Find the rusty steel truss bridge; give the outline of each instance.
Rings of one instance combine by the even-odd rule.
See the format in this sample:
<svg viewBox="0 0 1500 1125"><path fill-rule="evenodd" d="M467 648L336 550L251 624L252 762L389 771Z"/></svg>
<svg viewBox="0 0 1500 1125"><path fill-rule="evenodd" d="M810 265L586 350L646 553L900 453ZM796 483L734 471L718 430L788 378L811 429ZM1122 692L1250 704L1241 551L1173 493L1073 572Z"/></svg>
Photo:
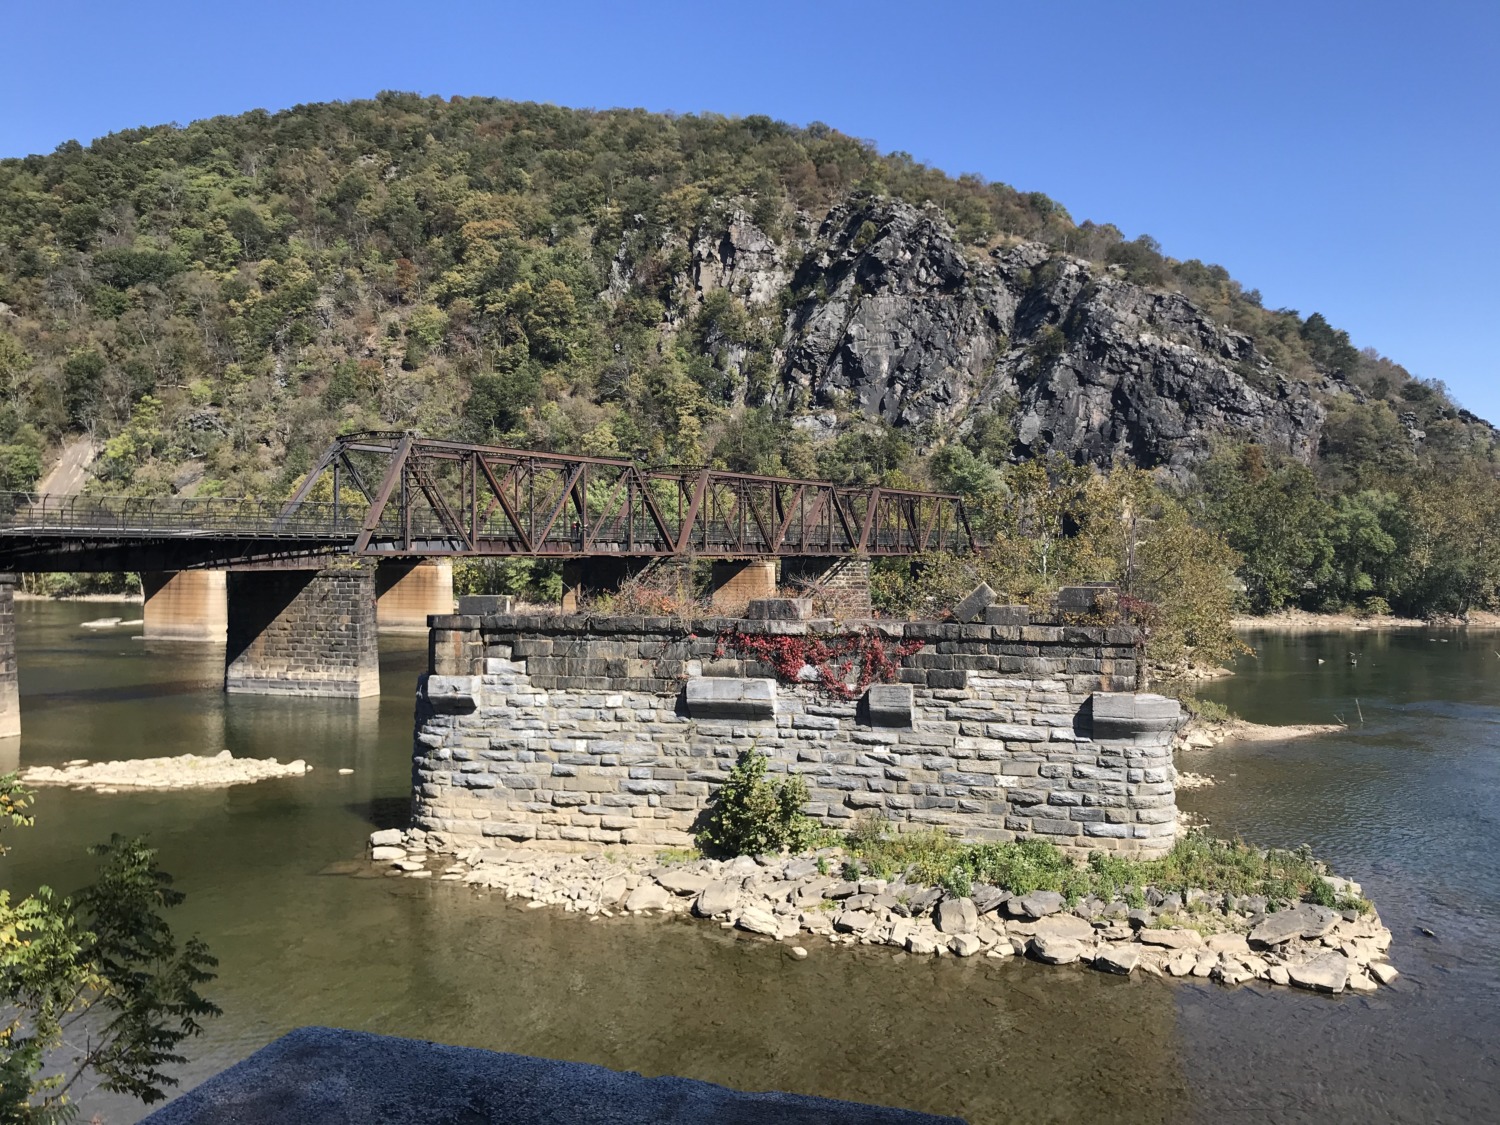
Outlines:
<svg viewBox="0 0 1500 1125"><path fill-rule="evenodd" d="M933 550L966 551L976 545L962 502L956 495L733 473L704 468L647 468L629 460L528 451L421 438L413 433L371 432L341 437L324 453L288 502L217 498L52 497L25 493L0 493L0 571L157 571L229 566L308 567L309 561L332 556L384 559L531 557L562 560L691 558L870 557L910 556Z"/></svg>

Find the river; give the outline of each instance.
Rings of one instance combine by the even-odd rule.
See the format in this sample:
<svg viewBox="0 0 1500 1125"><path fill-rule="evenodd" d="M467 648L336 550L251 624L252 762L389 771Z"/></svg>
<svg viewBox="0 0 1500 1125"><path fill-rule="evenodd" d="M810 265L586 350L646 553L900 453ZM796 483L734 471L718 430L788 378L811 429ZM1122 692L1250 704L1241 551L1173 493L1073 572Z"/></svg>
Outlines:
<svg viewBox="0 0 1500 1125"><path fill-rule="evenodd" d="M1254 722L1350 722L1341 734L1284 743L1231 744L1190 755L1181 765L1218 778L1216 787L1183 794L1180 802L1223 833L1277 846L1307 843L1366 888L1394 932L1398 985L1367 998L1117 977L1019 962L932 960L813 944L807 961L793 961L782 947L685 920L599 920L529 909L449 883L326 873L361 853L370 830L402 823L408 789L414 682L426 659L423 637L382 638L382 697L356 704L223 696L222 649L134 640L133 631L88 632L81 621L139 608L26 602L16 606L24 730L18 756L23 765L194 752L309 760L311 775L206 792L101 794L42 790L34 829L9 830L2 885L21 892L41 881L69 890L88 879L87 845L114 832L148 834L188 898L173 923L206 938L221 964L209 992L226 1013L190 1044L184 1089L296 1025L323 1024L696 1077L746 1089L776 1088L958 1114L973 1122L1452 1122L1500 1120L1500 831L1500 634L1457 632L1256 637L1238 675L1202 689ZM135 1121L143 1109L96 1091L83 1104L110 1122Z"/></svg>

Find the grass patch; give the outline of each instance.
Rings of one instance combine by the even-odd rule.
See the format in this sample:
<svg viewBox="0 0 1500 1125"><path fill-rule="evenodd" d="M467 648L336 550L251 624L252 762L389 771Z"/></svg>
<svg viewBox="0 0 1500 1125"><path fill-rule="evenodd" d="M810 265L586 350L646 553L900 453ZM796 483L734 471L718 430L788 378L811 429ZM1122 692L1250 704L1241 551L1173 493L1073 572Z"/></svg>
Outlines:
<svg viewBox="0 0 1500 1125"><path fill-rule="evenodd" d="M703 853L696 848L686 847L674 847L659 851L656 856L657 862L663 866L695 862L704 858Z"/></svg>
<svg viewBox="0 0 1500 1125"><path fill-rule="evenodd" d="M957 896L970 893L975 882L988 883L1019 895L1042 889L1063 893L1072 904L1090 893L1107 902L1119 897L1133 906L1145 906L1144 889L1151 886L1164 893L1196 890L1240 896L1263 895L1269 902L1306 900L1343 908L1371 909L1367 901L1347 896L1337 902L1332 888L1323 877L1327 871L1306 850L1258 849L1239 841L1221 841L1193 832L1179 838L1168 856L1152 860L1133 860L1102 852L1092 853L1084 866L1075 863L1049 842L1034 840L1000 844L963 844L937 829L890 835L883 825L872 821L860 823L845 841L850 858L844 872L887 878L903 873L913 882L939 885Z"/></svg>

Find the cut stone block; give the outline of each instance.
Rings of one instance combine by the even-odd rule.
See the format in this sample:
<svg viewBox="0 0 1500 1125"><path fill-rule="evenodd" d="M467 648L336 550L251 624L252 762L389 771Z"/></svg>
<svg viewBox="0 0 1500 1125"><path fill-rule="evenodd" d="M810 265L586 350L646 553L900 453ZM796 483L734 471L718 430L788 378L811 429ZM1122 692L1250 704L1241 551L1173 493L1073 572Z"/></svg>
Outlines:
<svg viewBox="0 0 1500 1125"><path fill-rule="evenodd" d="M870 725L875 726L907 728L912 725L914 695L912 686L905 684L873 684L866 690L865 703Z"/></svg>
<svg viewBox="0 0 1500 1125"><path fill-rule="evenodd" d="M688 715L695 719L750 719L769 720L775 718L777 693L775 681L768 679L755 679L724 677L705 677L687 681L685 688L685 702Z"/></svg>
<svg viewBox="0 0 1500 1125"><path fill-rule="evenodd" d="M1091 697L1093 733L1095 738L1129 737L1140 733L1175 730L1182 720L1181 706L1177 700L1155 694L1122 692L1116 693L1094 692Z"/></svg>
<svg viewBox="0 0 1500 1125"><path fill-rule="evenodd" d="M954 607L954 618L961 623L973 623L981 619L988 607L996 602L998 596L987 583L982 583Z"/></svg>
<svg viewBox="0 0 1500 1125"><path fill-rule="evenodd" d="M428 703L435 712L442 714L459 714L473 712L476 708L481 681L479 676L450 676L434 674L427 676L423 688Z"/></svg>
<svg viewBox="0 0 1500 1125"><path fill-rule="evenodd" d="M994 604L987 607L984 612L984 623L993 626L1025 626L1031 624L1031 617L1030 608L1025 605L1008 605Z"/></svg>
<svg viewBox="0 0 1500 1125"><path fill-rule="evenodd" d="M751 600L748 604L745 614L746 618L752 620L805 621L813 617L813 600L809 598L764 598Z"/></svg>
<svg viewBox="0 0 1500 1125"><path fill-rule="evenodd" d="M515 597L511 595L465 595L457 598L457 613L461 615L508 615L514 612Z"/></svg>
<svg viewBox="0 0 1500 1125"><path fill-rule="evenodd" d="M1059 589L1056 596L1056 605L1060 613L1093 613L1111 610L1118 604L1118 593L1115 587L1105 584L1064 587Z"/></svg>

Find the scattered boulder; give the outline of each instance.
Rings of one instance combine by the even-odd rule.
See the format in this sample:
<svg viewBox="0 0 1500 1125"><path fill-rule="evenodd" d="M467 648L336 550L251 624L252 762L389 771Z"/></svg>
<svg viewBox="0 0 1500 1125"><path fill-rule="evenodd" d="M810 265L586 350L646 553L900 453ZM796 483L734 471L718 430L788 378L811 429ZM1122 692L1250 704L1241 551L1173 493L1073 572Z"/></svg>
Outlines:
<svg viewBox="0 0 1500 1125"><path fill-rule="evenodd" d="M401 829L384 829L372 833L369 840L371 847L402 847L404 840L404 835Z"/></svg>
<svg viewBox="0 0 1500 1125"><path fill-rule="evenodd" d="M1380 985L1389 986L1401 975L1394 966L1387 962L1374 961L1368 966L1368 970Z"/></svg>
<svg viewBox="0 0 1500 1125"><path fill-rule="evenodd" d="M405 858L406 852L403 847L382 845L371 848L371 859L377 862L399 861Z"/></svg>
<svg viewBox="0 0 1500 1125"><path fill-rule="evenodd" d="M751 906L744 909L735 920L735 927L751 933L774 937L778 936L781 928L780 923L772 914L758 907Z"/></svg>
<svg viewBox="0 0 1500 1125"><path fill-rule="evenodd" d="M867 911L845 910L835 917L833 923L835 931L842 933L850 933L861 936L867 933L874 927L878 920L876 915Z"/></svg>
<svg viewBox="0 0 1500 1125"><path fill-rule="evenodd" d="M971 898L945 899L939 904L935 913L935 921L938 929L947 934L972 934L978 929L978 913Z"/></svg>
<svg viewBox="0 0 1500 1125"><path fill-rule="evenodd" d="M706 885L699 893L693 907L695 913L702 917L712 917L723 914L727 914L733 910L739 899L740 887L737 880L720 880Z"/></svg>
<svg viewBox="0 0 1500 1125"><path fill-rule="evenodd" d="M947 948L956 955L962 957L972 956L981 950L982 944L978 936L970 933L962 933L954 935L948 939Z"/></svg>
<svg viewBox="0 0 1500 1125"><path fill-rule="evenodd" d="M670 900L668 892L661 886L653 882L643 882L631 892L626 901L625 908L631 912L641 912L666 909Z"/></svg>
<svg viewBox="0 0 1500 1125"><path fill-rule="evenodd" d="M1032 937L1027 947L1029 953L1038 960L1050 964L1069 964L1078 961L1083 953L1083 945L1079 941L1069 938L1040 934Z"/></svg>

